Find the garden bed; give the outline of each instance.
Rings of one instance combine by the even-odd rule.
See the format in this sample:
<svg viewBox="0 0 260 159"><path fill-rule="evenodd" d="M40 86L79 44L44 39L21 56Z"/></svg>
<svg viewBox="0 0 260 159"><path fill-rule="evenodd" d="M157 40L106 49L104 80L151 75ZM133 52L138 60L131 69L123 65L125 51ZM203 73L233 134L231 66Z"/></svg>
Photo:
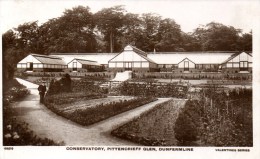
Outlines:
<svg viewBox="0 0 260 159"><path fill-rule="evenodd" d="M62 101L57 103L56 100L50 101L48 98L45 103L46 107L47 107L57 114L82 125L90 125L113 116L121 113L149 103L154 101L157 99L150 97L134 97L136 98L130 97L109 97L105 98L95 99L89 100L91 99L85 100L81 99L81 100L76 102L72 102L69 104Z"/></svg>
<svg viewBox="0 0 260 159"><path fill-rule="evenodd" d="M123 82L117 89L119 93L123 95L136 96L144 96L163 97L169 97L182 98L186 98L186 97L188 90L188 86L182 85L180 85L176 83L148 83L144 82L140 83L127 82Z"/></svg>
<svg viewBox="0 0 260 159"><path fill-rule="evenodd" d="M159 104L149 111L142 114L137 118L127 123L112 131L111 134L117 137L148 146L172 146L177 145L177 140L175 139L174 132L175 122L177 118L179 113L179 109L183 107L185 103L185 100L180 100L172 99L172 100Z"/></svg>
<svg viewBox="0 0 260 159"><path fill-rule="evenodd" d="M63 93L48 95L48 92L45 98L45 103L46 105L53 104L58 106L59 107L63 104L74 104L74 102L86 101L87 100L93 99L97 99L106 97L106 95L103 95L98 93L92 92L94 93L88 92L65 92Z"/></svg>

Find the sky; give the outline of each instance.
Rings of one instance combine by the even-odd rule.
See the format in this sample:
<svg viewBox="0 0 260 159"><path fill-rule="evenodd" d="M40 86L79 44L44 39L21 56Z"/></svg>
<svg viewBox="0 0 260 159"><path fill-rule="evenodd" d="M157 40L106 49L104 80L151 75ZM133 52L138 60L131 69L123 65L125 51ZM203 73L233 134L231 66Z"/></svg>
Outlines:
<svg viewBox="0 0 260 159"><path fill-rule="evenodd" d="M86 0L0 0L0 20L1 33L3 33L10 29L17 27L20 24L38 20L39 25L53 18L60 17L66 9L71 9L79 5L91 7L91 12L95 13L103 8L110 7L117 5L125 5L125 8L128 12L141 14L144 13L156 13L160 15L164 18L173 18L181 27L182 31L187 32L191 32L200 25L204 25L214 21L243 30L243 32L250 32L253 28L254 23L259 16L258 15L259 1L255 0L240 1L232 0L227 1L201 0L195 2L190 0L138 0Z"/></svg>

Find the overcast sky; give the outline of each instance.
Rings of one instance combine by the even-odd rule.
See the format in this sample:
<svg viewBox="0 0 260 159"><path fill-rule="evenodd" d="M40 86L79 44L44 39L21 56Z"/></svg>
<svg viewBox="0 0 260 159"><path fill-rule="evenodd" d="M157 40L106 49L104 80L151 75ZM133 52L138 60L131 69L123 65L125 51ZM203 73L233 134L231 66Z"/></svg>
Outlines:
<svg viewBox="0 0 260 159"><path fill-rule="evenodd" d="M1 10L1 33L3 33L10 29L26 22L34 21L38 20L40 25L49 19L58 17L62 15L65 9L70 9L79 5L91 7L91 12L95 13L105 7L109 7L117 5L125 5L125 8L128 12L141 14L150 12L159 14L164 18L172 18L179 24L184 32L191 32L201 24L205 25L206 24L213 21L223 23L221 24L233 26L238 29L243 29L244 32L248 32L253 28L254 22L258 16L258 0L244 1L237 1L233 0L225 1L201 0L196 2L187 0L182 1L174 0L163 1L155 0L108 0L101 0L97 1L89 0L0 0Z"/></svg>

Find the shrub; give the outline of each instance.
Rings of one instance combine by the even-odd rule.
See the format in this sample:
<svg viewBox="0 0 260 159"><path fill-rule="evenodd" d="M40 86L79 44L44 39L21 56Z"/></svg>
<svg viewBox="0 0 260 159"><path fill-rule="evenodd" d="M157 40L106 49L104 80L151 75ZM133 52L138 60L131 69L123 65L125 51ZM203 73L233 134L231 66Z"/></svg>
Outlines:
<svg viewBox="0 0 260 159"><path fill-rule="evenodd" d="M198 128L200 124L200 117L199 112L198 101L193 101L189 100L186 104L182 111L179 115L177 119L174 131L175 131L175 136L178 141L179 141L179 145L183 146L187 146L191 143L190 142L196 141L199 134L197 127Z"/></svg>
<svg viewBox="0 0 260 159"><path fill-rule="evenodd" d="M71 86L72 82L69 74L65 74L61 79L60 81L61 85L61 91L64 92L71 92L72 90Z"/></svg>
<svg viewBox="0 0 260 159"><path fill-rule="evenodd" d="M60 93L61 91L61 85L60 81L57 81L53 79L54 80L51 80L49 88L47 93L46 96Z"/></svg>

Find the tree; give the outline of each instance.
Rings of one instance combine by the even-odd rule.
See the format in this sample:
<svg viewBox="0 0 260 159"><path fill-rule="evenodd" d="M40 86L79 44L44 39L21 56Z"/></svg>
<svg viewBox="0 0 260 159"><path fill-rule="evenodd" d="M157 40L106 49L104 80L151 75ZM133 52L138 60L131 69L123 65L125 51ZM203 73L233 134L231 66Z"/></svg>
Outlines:
<svg viewBox="0 0 260 159"><path fill-rule="evenodd" d="M32 22L28 22L18 26L19 27L15 28L16 33L17 45L18 48L22 48L24 51L28 52L37 53L41 53L42 50L40 49L39 38L39 29L37 20Z"/></svg>
<svg viewBox="0 0 260 159"><path fill-rule="evenodd" d="M124 17L124 24L122 30L123 31L122 34L120 41L121 41L122 48L128 44L136 45L140 36L142 36L142 21L139 16L138 14L127 13Z"/></svg>
<svg viewBox="0 0 260 159"><path fill-rule="evenodd" d="M182 44L183 49L186 51L199 51L203 50L201 48L201 43L198 39L193 36L193 33L186 33L182 32L181 34L183 43Z"/></svg>
<svg viewBox="0 0 260 159"><path fill-rule="evenodd" d="M3 59L3 80L9 80L13 78L13 77L17 62L19 62L21 59L25 57L27 53L19 44L20 42L18 38L17 40L17 36L16 33L12 30L10 30L8 31L2 35L2 45L3 51L2 49Z"/></svg>
<svg viewBox="0 0 260 159"><path fill-rule="evenodd" d="M252 51L252 32L248 33L246 33L241 36L239 40L240 50L243 51Z"/></svg>
<svg viewBox="0 0 260 159"><path fill-rule="evenodd" d="M1 51L5 52L8 48L15 47L15 38L16 40L15 33L12 31L14 30L9 30L3 34L2 37L2 48L3 50Z"/></svg>
<svg viewBox="0 0 260 159"><path fill-rule="evenodd" d="M121 35L122 37L122 31L124 19L124 15L125 9L122 7L124 6L116 6L109 8L105 8L95 14L95 21L97 25L98 30L104 35L104 40L106 43L106 51L110 50L111 53L115 51L121 51L121 46L117 43L120 43L116 40L118 40Z"/></svg>
<svg viewBox="0 0 260 159"><path fill-rule="evenodd" d="M201 26L194 31L194 37L201 42L201 47L203 51L237 51L239 48L238 43L239 37L239 33L240 35L241 31L240 29L235 29L234 27L230 26L226 26L222 24L213 22L211 22L205 26Z"/></svg>
<svg viewBox="0 0 260 159"><path fill-rule="evenodd" d="M161 16L160 16L156 14L148 13L146 14L142 14L141 18L142 22L142 27L141 25L142 30L142 34L138 37L136 45L139 48L144 51L150 51L150 52L154 50L156 44L158 43L157 38L158 31L159 27L159 24L161 20Z"/></svg>
<svg viewBox="0 0 260 159"><path fill-rule="evenodd" d="M95 52L97 49L97 43L95 37L94 31L95 25L93 19L93 15L90 11L89 7L78 6L72 9L65 10L64 14L59 18L52 19L45 23L40 27L40 31L42 35L43 35L41 39L44 46L44 51L48 53L51 52Z"/></svg>
<svg viewBox="0 0 260 159"><path fill-rule="evenodd" d="M162 52L173 51L183 51L182 44L182 36L181 32L180 25L176 24L176 22L172 19L167 18L160 21L157 36L157 40L158 42L155 47L156 47L157 50Z"/></svg>

